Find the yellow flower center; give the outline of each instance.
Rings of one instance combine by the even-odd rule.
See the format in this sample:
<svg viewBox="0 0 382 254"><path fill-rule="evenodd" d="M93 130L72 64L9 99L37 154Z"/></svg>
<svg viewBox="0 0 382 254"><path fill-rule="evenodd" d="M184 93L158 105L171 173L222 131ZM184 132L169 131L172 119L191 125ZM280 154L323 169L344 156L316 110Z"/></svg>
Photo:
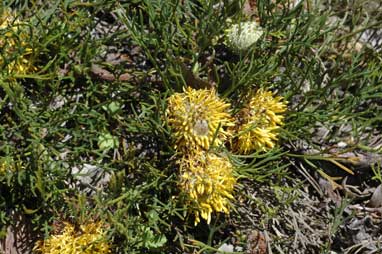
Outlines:
<svg viewBox="0 0 382 254"><path fill-rule="evenodd" d="M208 121L204 119L197 119L193 127L193 132L195 135L202 136L207 136L209 132L209 130Z"/></svg>

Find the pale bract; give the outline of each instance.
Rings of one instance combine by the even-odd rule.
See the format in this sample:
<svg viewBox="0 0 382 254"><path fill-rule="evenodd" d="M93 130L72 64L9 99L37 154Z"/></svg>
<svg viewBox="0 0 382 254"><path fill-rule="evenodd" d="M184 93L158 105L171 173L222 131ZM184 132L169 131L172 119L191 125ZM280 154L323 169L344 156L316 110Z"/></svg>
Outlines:
<svg viewBox="0 0 382 254"><path fill-rule="evenodd" d="M263 34L263 29L254 21L245 21L247 22L242 22L238 24L233 24L230 28L225 31L226 40L226 44L234 50L241 51L249 49L254 43L258 41Z"/></svg>

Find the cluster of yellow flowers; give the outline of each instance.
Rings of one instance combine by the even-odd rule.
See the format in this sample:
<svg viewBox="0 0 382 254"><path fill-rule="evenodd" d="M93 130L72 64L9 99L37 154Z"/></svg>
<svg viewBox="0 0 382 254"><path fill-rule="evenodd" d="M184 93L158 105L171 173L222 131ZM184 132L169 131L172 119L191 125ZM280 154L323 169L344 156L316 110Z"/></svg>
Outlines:
<svg viewBox="0 0 382 254"><path fill-rule="evenodd" d="M211 151L210 147L222 145L225 141L229 140L233 151L243 154L247 154L255 150L262 151L273 148L277 139L277 129L284 123L282 114L286 109L286 104L281 97L275 97L272 92L260 90L250 99L248 104L239 112L236 118L232 117L230 111L230 104L218 97L215 89L193 89L188 87L181 93L176 93L168 98L168 107L166 113L168 123L174 134L174 147L183 157L179 160L180 170L180 188L186 197L187 203L195 217L195 224L200 223L200 217L210 223L212 212L229 212L229 200L233 198L232 194L236 180L233 174L233 167L229 159Z"/></svg>
<svg viewBox="0 0 382 254"><path fill-rule="evenodd" d="M188 197L195 216L195 224L199 224L200 220L199 216L207 221L209 224L211 220L211 213L214 211L228 213L229 199L233 198L232 194L236 180L233 176L233 167L227 157L220 157L215 154L202 151L200 151L195 154L189 155L185 155L182 159L180 165L181 178L180 185L183 191Z"/></svg>
<svg viewBox="0 0 382 254"><path fill-rule="evenodd" d="M271 92L260 89L251 98L249 102L237 115L237 123L233 130L238 136L231 141L233 150L238 152L241 154L248 154L254 151L265 151L274 147L275 143L277 140L277 132L279 128L283 123L283 114L286 110L286 104L282 97L276 96Z"/></svg>
<svg viewBox="0 0 382 254"><path fill-rule="evenodd" d="M4 175L8 172L10 172L14 171L19 168L23 168L24 167L20 165L20 163L17 164L12 161L14 160L5 159L7 158L2 158L2 161L0 163L0 175Z"/></svg>
<svg viewBox="0 0 382 254"><path fill-rule="evenodd" d="M210 145L214 142L214 145L220 145L226 140L229 135L229 133L225 131L225 127L233 126L233 120L229 113L230 104L218 98L214 89L204 89L196 90L189 87L184 90L184 93L176 93L168 98L168 102L167 119L174 132L175 142L175 149L183 152L204 149L209 149Z"/></svg>
<svg viewBox="0 0 382 254"><path fill-rule="evenodd" d="M27 43L29 36L24 29L26 25L16 18L14 14L9 11L4 11L0 17L0 35L1 33L0 44L1 51L0 58L0 67L7 63L6 67L9 73L26 74L27 72L36 70L37 69L33 66L33 62L31 58L32 50L31 46Z"/></svg>
<svg viewBox="0 0 382 254"><path fill-rule="evenodd" d="M106 236L101 223L90 223L85 225L81 225L79 230L75 230L74 226L66 222L62 233L58 235L54 235L44 241L38 241L34 249L34 253L51 254L82 254L111 253L110 247L106 240Z"/></svg>
<svg viewBox="0 0 382 254"><path fill-rule="evenodd" d="M1 164L0 162L0 174L5 174L5 173L7 170L7 163L6 162L2 162Z"/></svg>
<svg viewBox="0 0 382 254"><path fill-rule="evenodd" d="M230 104L219 98L214 89L204 89L196 90L189 87L182 93L176 93L168 98L168 103L167 116L168 122L174 132L175 148L182 153L182 158L179 163L181 168L180 185L181 190L186 194L186 198L192 212L195 216L195 224L200 223L200 216L209 223L211 219L212 211L228 213L228 199L232 197L232 193L235 180L232 174L232 165L227 158L218 156L208 150L213 145L220 145L225 142L230 135L226 130L226 127L234 126L234 121L229 112Z"/></svg>

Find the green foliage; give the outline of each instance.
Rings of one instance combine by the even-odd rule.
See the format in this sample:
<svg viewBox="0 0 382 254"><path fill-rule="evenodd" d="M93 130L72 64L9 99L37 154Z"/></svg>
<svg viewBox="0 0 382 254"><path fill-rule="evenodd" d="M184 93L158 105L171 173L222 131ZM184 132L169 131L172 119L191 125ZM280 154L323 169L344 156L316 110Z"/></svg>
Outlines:
<svg viewBox="0 0 382 254"><path fill-rule="evenodd" d="M109 227L109 237L115 253L190 253L195 249L213 253L227 234L204 224L195 228L179 198L178 171L175 152L172 147L170 130L165 120L166 97L187 85L196 88L215 86L221 96L230 101L234 112L239 111L249 91L264 87L275 91L289 101L285 124L280 135L280 146L266 153L256 153L246 156L230 154L239 182L237 189L238 195L247 181L271 186L279 202L285 199L290 204L295 198L293 188L278 186L290 173L290 153L296 152L288 145L302 140L312 147L322 150L316 136L316 127L325 127L329 133L319 139L320 143L333 144L348 139L349 150L369 151L368 141L374 130L381 132L382 62L380 45L374 49L360 38L364 31L382 29L380 16L376 15L374 20L361 4L352 6L350 13L344 13L344 1L331 1L330 8L326 8L327 2L302 1L293 7L288 1L258 1L254 12L265 34L246 51L234 52L224 45L224 32L230 25L228 18L235 23L250 19L242 11L244 1L154 0L118 1L114 0L76 1L16 1L3 1L0 9L12 9L23 23L27 35L25 39L33 52L28 56L37 70L26 73L7 72L7 68L23 49L8 55L0 48L1 55L6 56L0 72L0 162L7 166L5 171L0 170L0 223L4 234L8 225L12 224L11 214L15 212L26 214L36 231L48 236L55 222L65 220L80 224L88 220L103 220ZM270 207L258 199L259 207L265 213L278 213ZM213 223L230 223L226 217L217 216ZM380 170L376 166L374 178L381 181ZM240 216L233 202L232 217ZM351 126L348 133L341 132L342 126ZM9 28L0 28L0 35L9 32ZM338 229L336 216L333 222L333 231Z"/></svg>
<svg viewBox="0 0 382 254"><path fill-rule="evenodd" d="M377 162L377 163L371 166L371 168L373 172L374 176L373 175L372 180L376 180L382 184L382 173L381 166L379 162Z"/></svg>

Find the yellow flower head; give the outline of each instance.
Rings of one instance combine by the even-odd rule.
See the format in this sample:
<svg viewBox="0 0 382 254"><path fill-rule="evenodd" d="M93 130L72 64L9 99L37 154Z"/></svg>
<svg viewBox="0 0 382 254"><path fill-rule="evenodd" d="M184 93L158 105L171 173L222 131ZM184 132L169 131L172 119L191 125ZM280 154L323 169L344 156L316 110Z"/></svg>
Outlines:
<svg viewBox="0 0 382 254"><path fill-rule="evenodd" d="M190 206L191 211L195 216L195 225L200 222L200 217L204 219L210 224L211 216L212 211L219 212L229 213L229 199L233 198L232 194L236 181L233 175L233 166L227 158L218 156L214 154L203 151L198 151L198 152L183 157L180 162L181 173L180 180L180 188L185 195L187 201Z"/></svg>
<svg viewBox="0 0 382 254"><path fill-rule="evenodd" d="M15 15L8 11L4 11L0 17L0 66L4 66L6 63L6 67L9 73L24 74L37 69L34 67L31 59L32 49L28 44L29 34L22 29L26 26L16 18L15 19Z"/></svg>
<svg viewBox="0 0 382 254"><path fill-rule="evenodd" d="M9 167L7 162L5 161L1 162L0 163L0 174L2 175L6 173Z"/></svg>
<svg viewBox="0 0 382 254"><path fill-rule="evenodd" d="M273 148L277 139L277 132L279 128L283 123L284 116L282 115L286 110L286 103L281 96L275 96L272 92L259 89L256 93L250 100L248 104L238 113L237 121L238 123L235 129L237 136L232 143L233 150L243 154L248 154L254 151L265 151L268 149Z"/></svg>
<svg viewBox="0 0 382 254"><path fill-rule="evenodd" d="M175 149L182 151L189 150L187 151L197 150L201 148L208 149L214 140L215 145L219 145L224 142L229 134L225 129L225 127L233 125L233 120L229 113L228 113L230 105L218 97L214 89L203 89L197 90L189 87L184 90L184 93L176 93L168 98L168 107L166 111L168 122L174 133L175 139Z"/></svg>
<svg viewBox="0 0 382 254"><path fill-rule="evenodd" d="M90 223L85 225L81 225L80 230L76 231L74 226L68 223L65 223L65 227L63 230L62 234L52 236L44 241L38 241L34 249L35 253L50 254L86 254L107 253L111 253L110 246L106 241L106 237L105 233L102 228L102 223Z"/></svg>
<svg viewBox="0 0 382 254"><path fill-rule="evenodd" d="M8 158L1 158L0 161L0 175L4 175L8 172L13 172L17 170L15 169L21 169L25 168L20 164L22 163L15 163L12 159Z"/></svg>

